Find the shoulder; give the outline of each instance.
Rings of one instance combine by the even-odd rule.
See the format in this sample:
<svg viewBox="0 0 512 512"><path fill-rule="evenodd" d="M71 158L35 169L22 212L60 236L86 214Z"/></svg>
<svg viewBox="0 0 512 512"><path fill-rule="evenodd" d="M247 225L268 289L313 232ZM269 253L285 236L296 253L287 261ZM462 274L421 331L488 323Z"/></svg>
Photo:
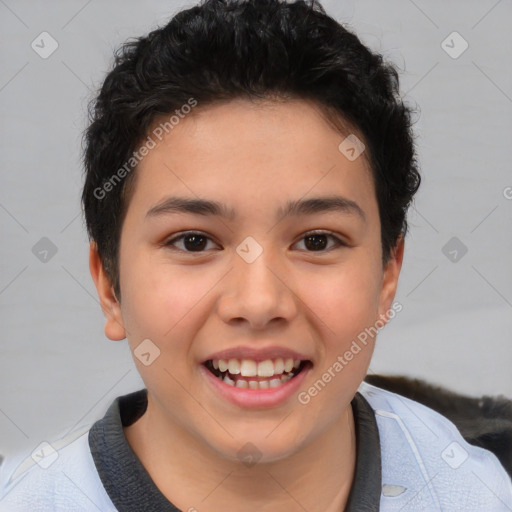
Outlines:
<svg viewBox="0 0 512 512"><path fill-rule="evenodd" d="M0 476L0 512L32 512L69 511L84 512L97 509L107 512L116 510L104 489L95 467L88 443L89 427L85 427L51 443L43 442L31 452L21 454L12 459L7 458L4 462Z"/></svg>
<svg viewBox="0 0 512 512"><path fill-rule="evenodd" d="M423 511L440 510L481 511L492 512L512 510L512 484L509 477L493 453L467 443L452 422L430 408L395 393L387 391L363 382L359 389L374 411L378 427L381 447L382 473L382 483L381 510Z"/></svg>

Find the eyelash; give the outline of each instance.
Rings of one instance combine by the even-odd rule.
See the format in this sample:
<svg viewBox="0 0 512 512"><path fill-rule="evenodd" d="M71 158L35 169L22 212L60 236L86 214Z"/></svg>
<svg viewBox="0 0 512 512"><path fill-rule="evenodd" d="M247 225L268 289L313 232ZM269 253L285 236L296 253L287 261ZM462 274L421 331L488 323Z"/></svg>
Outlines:
<svg viewBox="0 0 512 512"><path fill-rule="evenodd" d="M324 235L326 236L335 242L335 246L323 250L315 251L304 251L310 253L324 253L336 248L348 246L341 239L329 231L318 230L314 230L304 234L298 241L302 241L309 236L320 235ZM190 254L201 254L207 251L204 250L200 251L189 251L184 249L180 249L174 246L175 243L182 240L191 235L198 235L207 238L210 242L212 239L204 233L197 231L187 231L163 243L163 246Z"/></svg>

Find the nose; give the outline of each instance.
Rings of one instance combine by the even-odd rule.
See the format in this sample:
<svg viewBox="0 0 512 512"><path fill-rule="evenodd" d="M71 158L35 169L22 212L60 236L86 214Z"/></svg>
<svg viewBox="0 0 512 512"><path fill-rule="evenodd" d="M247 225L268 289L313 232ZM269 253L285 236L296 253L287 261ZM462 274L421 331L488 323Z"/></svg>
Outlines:
<svg viewBox="0 0 512 512"><path fill-rule="evenodd" d="M284 265L276 265L276 259L267 256L268 252L264 251L252 264L244 261L237 253L234 257L234 268L227 274L223 291L218 303L218 312L223 321L234 326L245 324L252 329L257 330L268 328L270 324L274 324L290 322L297 313L297 298L293 291L293 285L290 274L286 272Z"/></svg>

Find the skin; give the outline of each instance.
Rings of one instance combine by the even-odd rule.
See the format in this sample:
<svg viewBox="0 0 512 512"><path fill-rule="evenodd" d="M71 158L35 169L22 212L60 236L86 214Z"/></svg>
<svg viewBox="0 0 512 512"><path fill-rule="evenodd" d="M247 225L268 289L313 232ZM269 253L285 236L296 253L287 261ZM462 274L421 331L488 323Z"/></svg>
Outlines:
<svg viewBox="0 0 512 512"><path fill-rule="evenodd" d="M302 100L283 102L237 100L196 109L181 122L140 163L134 192L123 224L120 246L120 281L122 300L119 304L92 242L90 252L90 268L106 317L105 333L112 341L127 338L132 351L147 337L160 349L160 356L148 366L133 358L148 390L148 408L145 414L125 431L127 440L163 494L179 509L206 512L222 510L323 512L344 510L353 479L356 457L354 423L350 402L367 371L374 345L374 338L305 406L294 396L279 406L255 410L237 406L220 397L199 372L200 363L214 352L241 345L288 347L309 356L314 366L299 391L306 391L350 346L357 335L383 318L392 306L403 258L403 242L400 238L387 266L382 265L379 211L373 181L364 155L351 162L337 148L345 137L325 120L317 106ZM231 219L180 212L148 217L146 212L170 195L216 200L235 210L236 217ZM356 202L364 212L365 219L354 213L334 211L277 219L276 212L288 200L339 195ZM200 231L210 238L202 253L194 252L182 241L166 247L164 243L189 230ZM311 230L328 230L346 244L338 247L333 239L326 237L327 248L316 252L303 238ZM261 245L263 253L250 265L236 253L236 247L249 235ZM259 462L250 468L242 465L236 454L248 441L262 453Z"/></svg>

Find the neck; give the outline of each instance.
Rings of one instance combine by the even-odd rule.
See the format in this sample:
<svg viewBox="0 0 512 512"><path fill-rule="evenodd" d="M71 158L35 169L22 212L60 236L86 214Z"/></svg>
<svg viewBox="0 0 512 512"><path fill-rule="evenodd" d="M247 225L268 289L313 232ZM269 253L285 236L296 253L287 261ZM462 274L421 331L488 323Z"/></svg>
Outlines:
<svg viewBox="0 0 512 512"><path fill-rule="evenodd" d="M124 430L128 442L163 495L179 509L189 511L212 512L220 510L243 510L247 512L280 512L284 509L290 512L343 512L352 486L356 460L356 442L354 420L350 404L335 422L318 437L287 457L273 462L261 462L248 466L226 459L201 442L189 432L158 413L157 407L149 399L147 411L138 421Z"/></svg>

